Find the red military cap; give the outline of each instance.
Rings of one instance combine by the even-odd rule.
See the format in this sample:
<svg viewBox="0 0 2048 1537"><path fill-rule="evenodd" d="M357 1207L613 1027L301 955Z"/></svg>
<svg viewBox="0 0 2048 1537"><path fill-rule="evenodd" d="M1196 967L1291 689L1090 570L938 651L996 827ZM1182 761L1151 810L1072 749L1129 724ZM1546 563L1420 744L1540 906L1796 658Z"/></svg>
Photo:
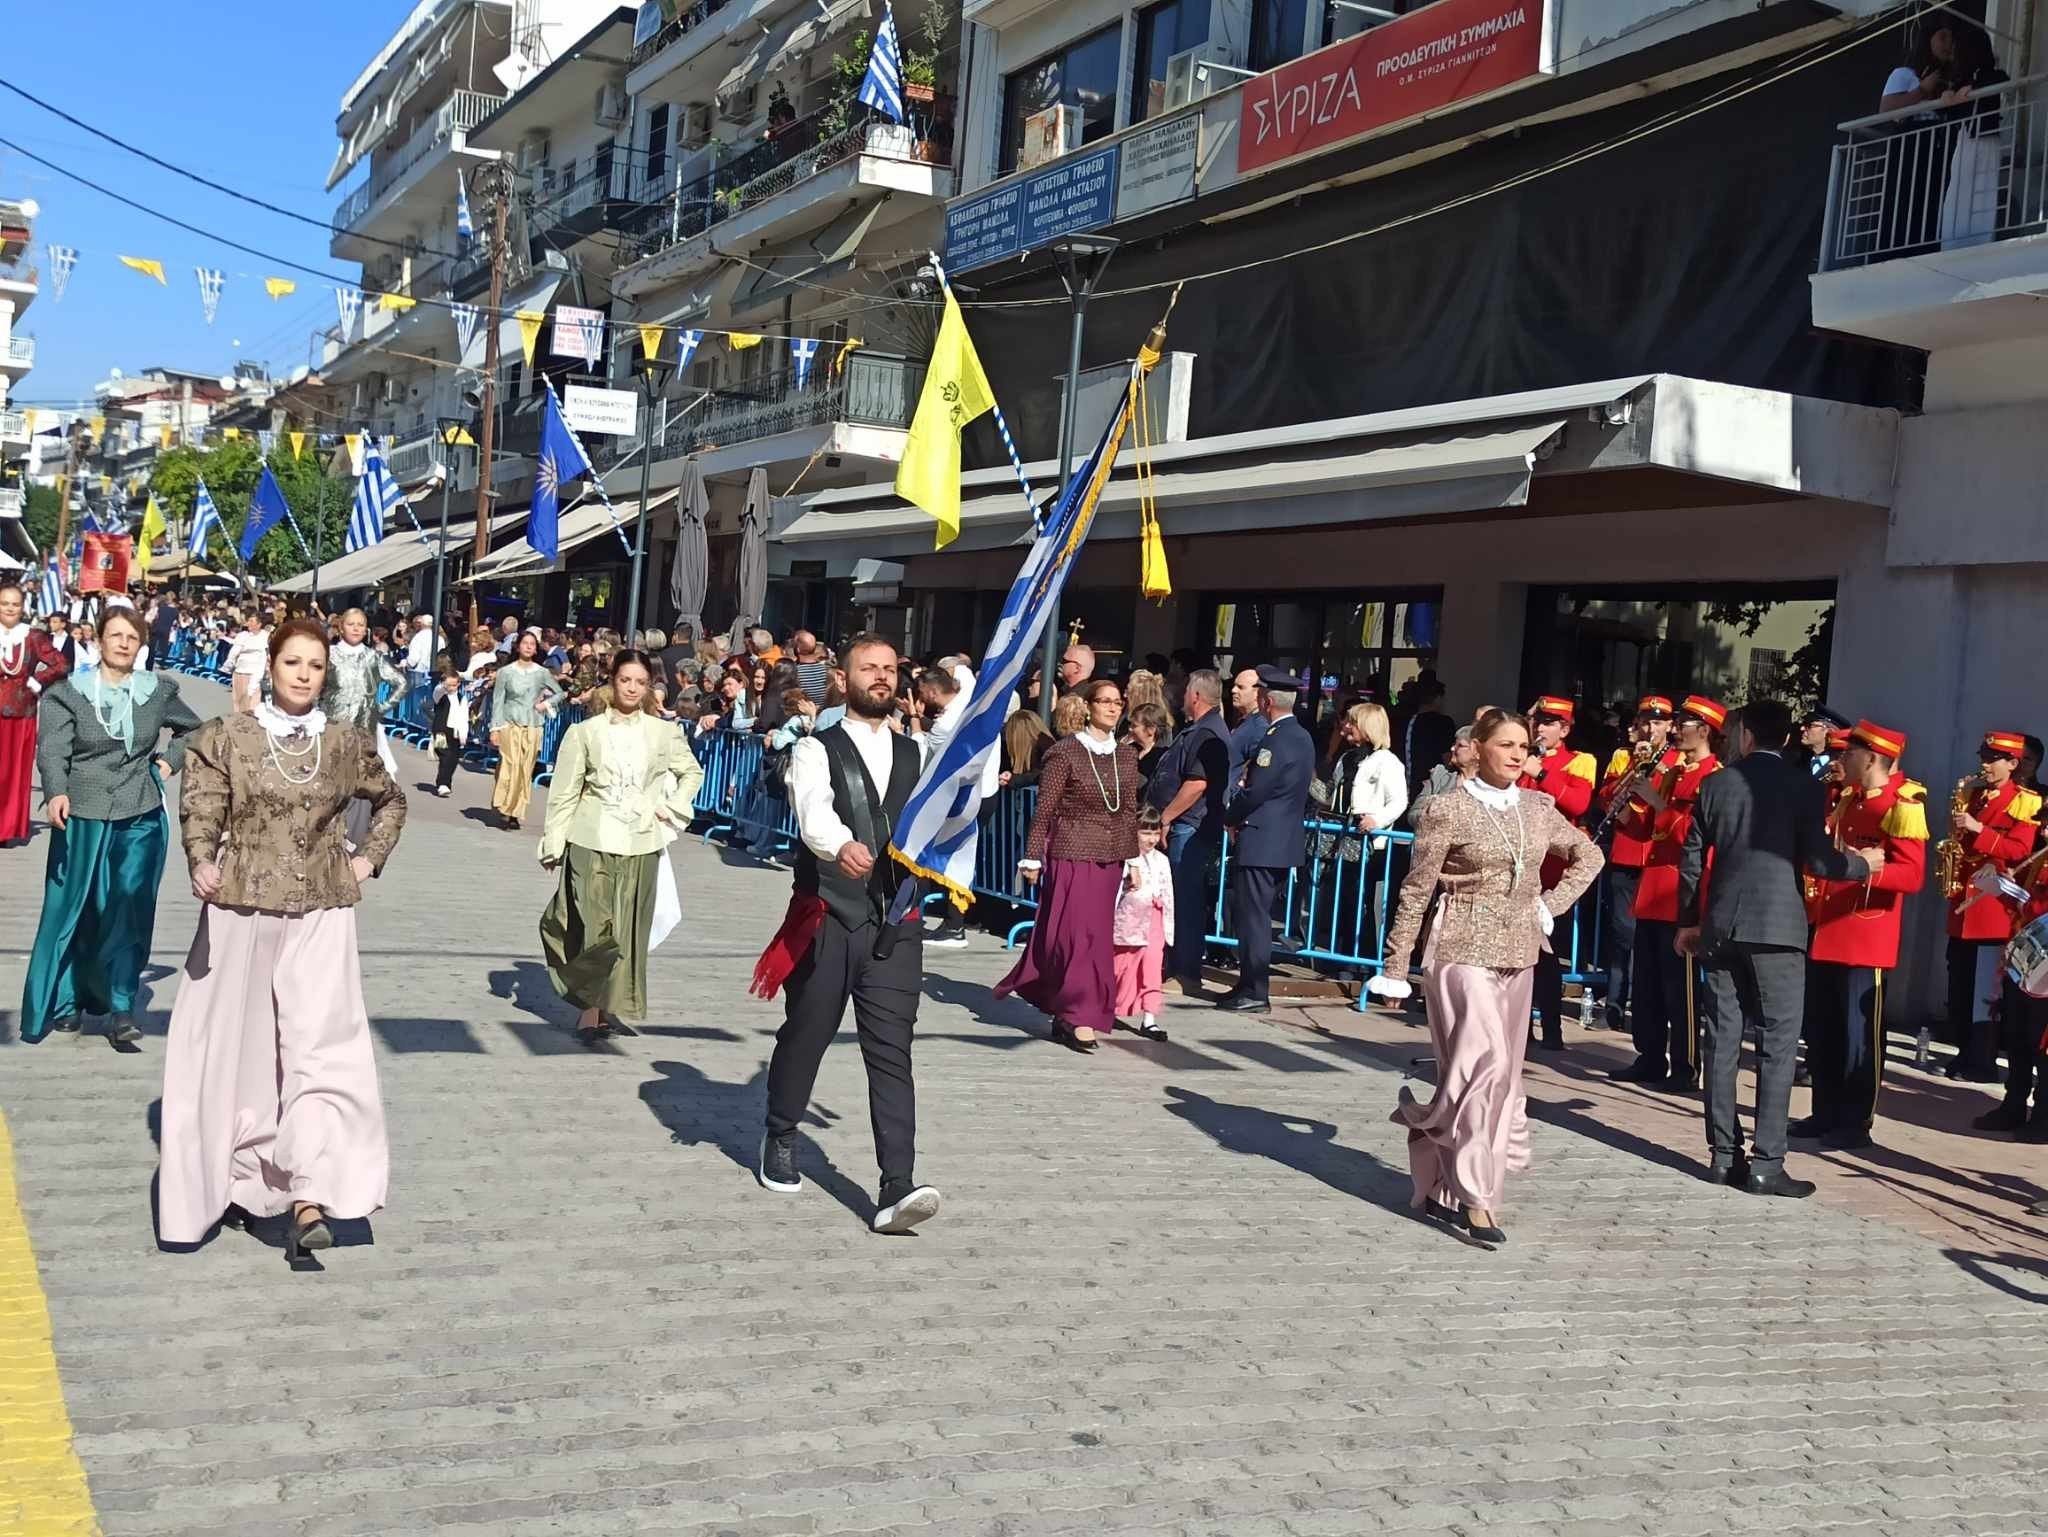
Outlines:
<svg viewBox="0 0 2048 1537"><path fill-rule="evenodd" d="M1636 713L1640 716L1650 716L1656 718L1670 718L1674 713L1673 702L1669 697L1657 694L1643 696L1639 701Z"/></svg>
<svg viewBox="0 0 2048 1537"><path fill-rule="evenodd" d="M1528 713L1532 716L1549 716L1571 723L1575 721L1575 704L1571 699L1547 694L1538 698L1530 707Z"/></svg>
<svg viewBox="0 0 2048 1537"><path fill-rule="evenodd" d="M1895 761L1903 756L1907 738L1904 732L1877 724L1867 719L1860 719L1848 735L1852 741Z"/></svg>
<svg viewBox="0 0 2048 1537"><path fill-rule="evenodd" d="M1987 732L1983 740L1983 750L1986 754L2017 759L2023 755L2025 748L2024 735L2017 733L1993 730Z"/></svg>
<svg viewBox="0 0 2048 1537"><path fill-rule="evenodd" d="M1834 729L1827 732L1827 750L1834 755L1844 751L1852 744L1853 732L1848 729Z"/></svg>
<svg viewBox="0 0 2048 1537"><path fill-rule="evenodd" d="M1692 715L1716 732L1723 731L1728 713L1722 704L1704 696L1692 695L1686 698L1680 708L1680 713Z"/></svg>

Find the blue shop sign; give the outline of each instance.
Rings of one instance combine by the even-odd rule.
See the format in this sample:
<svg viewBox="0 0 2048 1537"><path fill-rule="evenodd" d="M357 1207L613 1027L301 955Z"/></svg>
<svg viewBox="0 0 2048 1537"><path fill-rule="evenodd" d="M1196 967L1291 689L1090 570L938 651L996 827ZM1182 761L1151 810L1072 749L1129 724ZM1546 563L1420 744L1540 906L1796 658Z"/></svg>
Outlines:
<svg viewBox="0 0 2048 1537"><path fill-rule="evenodd" d="M1036 173L978 197L953 204L947 210L947 265L950 271L961 272L1040 247L1061 236L1103 227L1114 218L1120 145L1113 144L1091 153L1072 155Z"/></svg>

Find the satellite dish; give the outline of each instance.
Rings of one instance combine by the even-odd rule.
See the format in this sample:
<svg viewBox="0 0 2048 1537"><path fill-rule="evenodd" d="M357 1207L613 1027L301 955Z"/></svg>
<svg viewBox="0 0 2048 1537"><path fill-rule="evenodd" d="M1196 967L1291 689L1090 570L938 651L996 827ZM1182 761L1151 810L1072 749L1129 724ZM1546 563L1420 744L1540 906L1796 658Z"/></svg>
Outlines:
<svg viewBox="0 0 2048 1537"><path fill-rule="evenodd" d="M238 380L232 375L223 375L216 381L223 390L233 392L238 386Z"/></svg>
<svg viewBox="0 0 2048 1537"><path fill-rule="evenodd" d="M118 367L114 367L110 369L110 379L119 380L124 377L122 369Z"/></svg>
<svg viewBox="0 0 2048 1537"><path fill-rule="evenodd" d="M19 206L24 216L32 220L39 216L40 210L39 203L32 199L25 199L20 201Z"/></svg>

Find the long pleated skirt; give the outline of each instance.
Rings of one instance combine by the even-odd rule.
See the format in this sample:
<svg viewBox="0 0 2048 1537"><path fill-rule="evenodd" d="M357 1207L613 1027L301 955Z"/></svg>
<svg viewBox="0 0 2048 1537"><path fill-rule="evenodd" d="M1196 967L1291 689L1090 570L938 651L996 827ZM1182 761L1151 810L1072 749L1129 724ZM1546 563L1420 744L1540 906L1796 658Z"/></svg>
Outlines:
<svg viewBox="0 0 2048 1537"><path fill-rule="evenodd" d="M31 714L20 718L0 718L0 845L29 838L31 827L31 792L36 753L37 717Z"/></svg>
<svg viewBox="0 0 2048 1537"><path fill-rule="evenodd" d="M159 1200L160 1237L171 1243L199 1242L231 1203L254 1215L274 1216L307 1201L340 1218L363 1218L382 1208L389 1192L389 1150L361 981L353 907L288 915L208 905L204 907L170 1020L162 1101Z"/></svg>
<svg viewBox="0 0 2048 1537"><path fill-rule="evenodd" d="M64 828L52 831L47 863L45 896L24 989L20 1021L22 1040L41 1040L55 1021L84 1013L124 1013L134 1010L151 943L168 839L167 817L160 807L134 817L108 821L71 817Z"/></svg>
<svg viewBox="0 0 2048 1537"><path fill-rule="evenodd" d="M624 855L599 852L571 844L559 865L557 892L540 919L540 935L550 979L558 994L580 1010L594 1008L634 1022L646 1018L649 941L656 907L660 854Z"/></svg>
<svg viewBox="0 0 2048 1537"><path fill-rule="evenodd" d="M1040 903L1026 949L1013 969L994 989L998 998L1015 994L1055 1019L1105 1035L1115 1028L1114 916L1123 863L1047 859L1040 881Z"/></svg>
<svg viewBox="0 0 2048 1537"><path fill-rule="evenodd" d="M1428 1200L1497 1211L1508 1173L1527 1169L1531 1158L1522 1076L1535 969L1504 971L1479 966L1433 962L1424 969L1424 988L1438 1075L1437 1095L1426 1105L1401 1104L1391 1118L1406 1127L1416 1207Z"/></svg>

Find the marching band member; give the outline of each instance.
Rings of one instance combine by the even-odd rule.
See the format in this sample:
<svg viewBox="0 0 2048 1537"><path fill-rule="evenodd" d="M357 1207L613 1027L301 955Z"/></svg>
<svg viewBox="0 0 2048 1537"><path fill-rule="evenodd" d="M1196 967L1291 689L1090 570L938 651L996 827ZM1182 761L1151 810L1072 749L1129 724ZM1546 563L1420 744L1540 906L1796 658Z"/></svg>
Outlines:
<svg viewBox="0 0 2048 1537"><path fill-rule="evenodd" d="M1885 1057L1885 973L1897 965L1905 897L1923 886L1926 868L1925 787L1898 770L1906 739L1904 733L1863 720L1849 732L1849 745L1834 759L1846 783L1829 816L1829 830L1837 849L1883 848L1884 865L1866 882L1807 879L1808 913L1813 929L1808 955L1804 1017L1812 1084L1811 1114L1790 1128L1791 1135L1818 1138L1828 1147L1845 1150L1869 1147Z"/></svg>
<svg viewBox="0 0 2048 1537"><path fill-rule="evenodd" d="M2021 1143L2048 1144L2048 998L2037 998L2024 991L2011 968L2004 970L2000 1010L2000 1035L2009 1059L2006 1086L2002 1104L1972 1120L1978 1130L2014 1132ZM2028 899L2015 925L2017 934L2048 913L2048 849L2040 849L2014 870L2011 878L2028 890Z"/></svg>
<svg viewBox="0 0 2048 1537"><path fill-rule="evenodd" d="M1988 945L2002 947L2012 939L2019 904L2004 894L1977 889L1977 876L1984 869L2002 878L2033 848L2043 797L2020 786L2015 775L2026 744L2020 733L1992 730L1985 735L1979 750L1980 772L1959 785L1951 809L1951 832L1941 848L1944 894L1949 903L1947 1038L1960 1052L1946 1076L1972 1082L1996 1082L1996 1029L1990 1020L1976 1021L1976 974L1979 950Z"/></svg>
<svg viewBox="0 0 2048 1537"><path fill-rule="evenodd" d="M1518 785L1550 796L1558 813L1577 827L1590 809L1599 769L1592 754L1572 751L1567 744L1576 715L1572 699L1546 694L1535 701L1528 713L1534 746ZM1548 1050L1564 1050L1562 1027L1562 964L1554 945L1568 945L1565 925L1560 921L1550 941L1539 949L1534 976L1534 1011L1541 1024L1540 1048ZM1553 889L1566 864L1560 854L1547 855L1541 877L1544 889ZM1578 918L1575 910L1569 916L1575 934Z"/></svg>
<svg viewBox="0 0 2048 1537"><path fill-rule="evenodd" d="M1629 1001L1635 929L1634 904L1641 873L1649 848L1649 838L1632 833L1626 825L1630 811L1641 805L1632 790L1625 804L1614 805L1622 784L1634 773L1638 781L1669 768L1677 757L1670 745L1673 707L1669 697L1649 694L1640 700L1629 730L1629 745L1614 750L1596 798L1601 814L1614 827L1604 877L1607 883L1604 907L1606 986L1603 1006L1609 1030L1625 1029L1625 1012Z"/></svg>
<svg viewBox="0 0 2048 1537"><path fill-rule="evenodd" d="M1720 767L1713 741L1726 724L1726 708L1713 700L1694 694L1682 702L1672 730L1676 761L1636 792L1640 808L1627 818L1629 835L1647 840L1649 847L1636 893L1631 1025L1637 1055L1633 1064L1615 1074L1616 1080L1657 1085L1680 1093L1698 1089L1700 1064L1694 963L1675 952L1680 855L1701 784Z"/></svg>

